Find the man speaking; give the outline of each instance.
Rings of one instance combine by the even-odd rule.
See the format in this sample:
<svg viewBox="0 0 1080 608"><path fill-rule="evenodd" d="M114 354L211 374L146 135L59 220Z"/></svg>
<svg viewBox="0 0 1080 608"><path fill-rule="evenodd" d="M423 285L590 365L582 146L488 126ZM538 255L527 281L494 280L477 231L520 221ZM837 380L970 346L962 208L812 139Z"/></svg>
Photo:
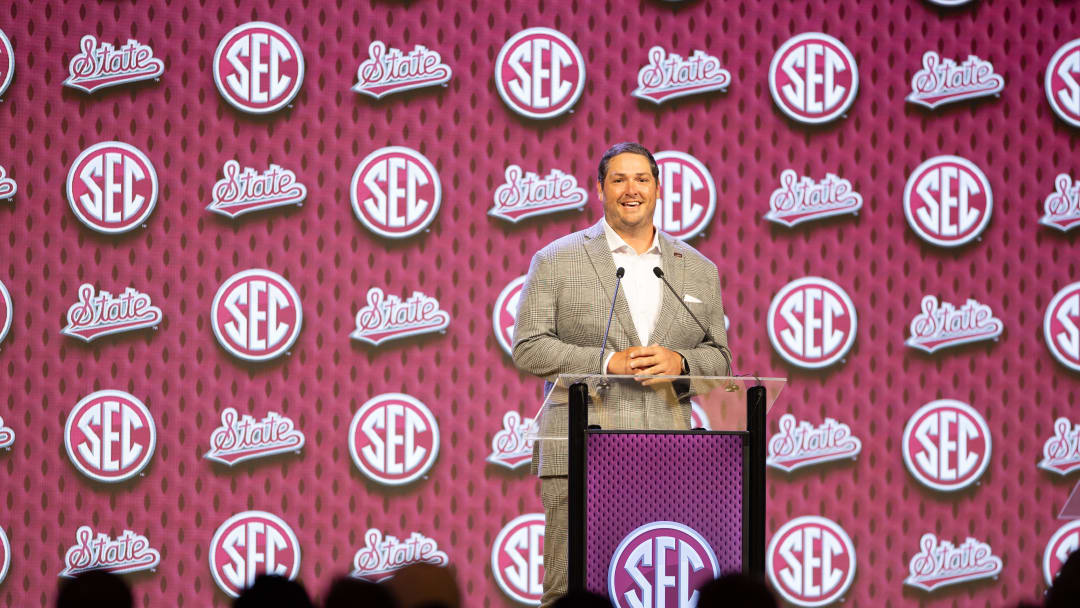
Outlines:
<svg viewBox="0 0 1080 608"><path fill-rule="evenodd" d="M731 375L717 267L694 248L659 231L652 225L658 192L658 167L651 153L638 143L619 143L606 151L599 162L597 191L603 203L604 218L595 225L552 242L534 255L520 300L514 334L513 359L518 368L553 382L559 374L680 375ZM565 442L536 441L532 469L541 477L541 497L545 511L543 608L550 606L567 589L567 458ZM625 428L658 429L689 428L690 406L686 399L674 405L665 399L617 398L604 403ZM607 335L607 349L601 349L613 300L613 318ZM666 288L661 275L670 282L672 289Z"/></svg>

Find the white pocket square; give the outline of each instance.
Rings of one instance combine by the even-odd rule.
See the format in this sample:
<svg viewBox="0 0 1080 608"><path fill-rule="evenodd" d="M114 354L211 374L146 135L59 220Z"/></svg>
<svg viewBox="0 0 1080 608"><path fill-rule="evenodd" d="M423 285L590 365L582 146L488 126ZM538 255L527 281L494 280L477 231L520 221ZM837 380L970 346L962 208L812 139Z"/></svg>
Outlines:
<svg viewBox="0 0 1080 608"><path fill-rule="evenodd" d="M688 303L692 303L699 304L703 302L699 299L689 294L685 294L684 297L684 301Z"/></svg>

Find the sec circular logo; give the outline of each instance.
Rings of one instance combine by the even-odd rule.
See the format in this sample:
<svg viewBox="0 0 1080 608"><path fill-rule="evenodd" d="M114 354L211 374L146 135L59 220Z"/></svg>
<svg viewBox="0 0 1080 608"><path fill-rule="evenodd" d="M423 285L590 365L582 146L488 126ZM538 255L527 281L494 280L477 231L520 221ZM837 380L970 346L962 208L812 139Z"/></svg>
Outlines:
<svg viewBox="0 0 1080 608"><path fill-rule="evenodd" d="M11 297L5 285L0 280L0 344L5 339L11 327L13 316L13 307Z"/></svg>
<svg viewBox="0 0 1080 608"><path fill-rule="evenodd" d="M788 362L796 366L809 369L823 368L838 362L852 347L857 331L857 314L853 303L847 293L837 284L827 279L812 276L795 280L783 287L772 300L768 314L767 325L769 337L774 349Z"/></svg>
<svg viewBox="0 0 1080 608"><path fill-rule="evenodd" d="M923 406L910 417L903 433L902 450L905 466L914 478L928 488L946 492L960 490L976 482L987 469L992 451L992 443L990 431L984 419L974 408L960 401L949 399L931 401Z"/></svg>
<svg viewBox="0 0 1080 608"><path fill-rule="evenodd" d="M513 35L502 47L495 61L495 84L501 98L510 109L523 116L534 119L548 119L569 111L580 97L584 89L586 73L584 59L574 42L557 30L541 27L533 27Z"/></svg>
<svg viewBox="0 0 1080 608"><path fill-rule="evenodd" d="M1043 572L1046 584L1051 586L1070 554L1080 548L1080 520L1072 520L1059 528L1050 539L1044 551L1043 560Z"/></svg>
<svg viewBox="0 0 1080 608"><path fill-rule="evenodd" d="M104 483L119 483L140 474L150 461L156 446L156 425L147 407L137 398L123 391L101 390L86 396L77 403L69 414L65 425L64 442L69 459L80 472L90 478Z"/></svg>
<svg viewBox="0 0 1080 608"><path fill-rule="evenodd" d="M349 431L349 448L354 464L368 478L383 485L396 486L408 484L425 475L433 465L438 455L440 440L439 429L434 415L423 403L411 396L399 393L388 393L374 397L363 404L353 417Z"/></svg>
<svg viewBox="0 0 1080 608"><path fill-rule="evenodd" d="M158 193L158 181L155 169L146 155L134 146L116 141L106 141L90 146L77 157L70 168L66 181L66 190L69 204L76 217L86 226L98 232L113 234L127 232L142 224L149 216L155 207Z"/></svg>
<svg viewBox="0 0 1080 608"><path fill-rule="evenodd" d="M304 77L305 65L302 52L297 42L288 32L276 25L264 22L250 22L236 27L227 33L220 42L214 55L213 64L214 81L221 96L233 107L244 112L256 114L266 114L276 111L290 103L298 93Z"/></svg>
<svg viewBox="0 0 1080 608"><path fill-rule="evenodd" d="M4 93L12 81L14 70L14 54L10 41L4 32L0 29L0 96Z"/></svg>
<svg viewBox="0 0 1080 608"><path fill-rule="evenodd" d="M835 38L823 33L812 32L797 35L785 42L775 53L769 68L769 86L775 104L786 115L796 121L809 124L819 124L833 120L847 111L855 99L859 82L858 69L854 58L845 45Z"/></svg>
<svg viewBox="0 0 1080 608"><path fill-rule="evenodd" d="M1068 42L1056 51L1049 63L1045 73L1044 84L1045 92L1050 106L1059 117L1072 126L1080 128L1080 83L1077 79L1077 73L1080 73L1080 37Z"/></svg>
<svg viewBox="0 0 1080 608"><path fill-rule="evenodd" d="M717 191L710 172L699 160L685 153L674 151L661 151L654 156L659 170L659 189L654 224L660 229L674 237L685 240L700 234L712 219L716 206Z"/></svg>
<svg viewBox="0 0 1080 608"><path fill-rule="evenodd" d="M545 525L545 518L543 513L529 513L517 517L505 525L498 534L492 547L491 566L497 585L511 599L524 604L538 606L542 598L544 573L543 556Z"/></svg>
<svg viewBox="0 0 1080 608"><path fill-rule="evenodd" d="M527 275L523 275L509 282L500 293L495 303L492 314L493 330L499 345L508 356L512 356L513 334L522 291Z"/></svg>
<svg viewBox="0 0 1080 608"><path fill-rule="evenodd" d="M773 535L766 552L766 572L774 588L787 601L794 605L809 607L823 606L839 600L850 587L854 578L857 560L854 545L845 530L831 520L817 516L802 516L787 522Z"/></svg>
<svg viewBox="0 0 1080 608"><path fill-rule="evenodd" d="M438 174L431 162L417 151L406 147L392 146L376 150L363 159L354 172L350 187L350 194L354 215L371 231L386 238L405 238L415 235L428 227L437 215L441 204L441 182Z"/></svg>
<svg viewBox="0 0 1080 608"><path fill-rule="evenodd" d="M1044 337L1051 354L1064 365L1074 371L1080 371L1080 282L1075 282L1060 290L1049 303L1044 318Z"/></svg>
<svg viewBox="0 0 1080 608"><path fill-rule="evenodd" d="M250 269L233 275L220 286L213 301L211 311L211 326L220 345L235 357L250 361L265 361L285 353L295 342L301 329L303 316L299 295L288 281L280 275L265 269Z"/></svg>
<svg viewBox="0 0 1080 608"><path fill-rule="evenodd" d="M210 569L215 582L222 591L232 597L238 597L241 591L251 586L257 577L263 575L279 576L294 580L298 574L301 561L300 545L291 527L276 515L263 511L253 510L235 514L219 526L212 537L208 551Z"/></svg>
<svg viewBox="0 0 1080 608"><path fill-rule="evenodd" d="M0 583L3 583L9 570L11 561L11 550L9 541L3 528L0 526Z"/></svg>
<svg viewBox="0 0 1080 608"><path fill-rule="evenodd" d="M714 551L701 534L686 525L671 521L657 521L639 527L626 536L617 547L609 564L608 577L608 595L615 608L637 608L643 606L670 606L688 608L696 605L700 588L718 576L721 572Z"/></svg>
<svg viewBox="0 0 1080 608"><path fill-rule="evenodd" d="M981 234L989 222L993 208L993 197L990 185L984 173L975 165L966 159L956 156L944 155L928 159L917 167L908 178L903 197L905 216L912 230L925 241L943 247L956 247L970 242Z"/></svg>

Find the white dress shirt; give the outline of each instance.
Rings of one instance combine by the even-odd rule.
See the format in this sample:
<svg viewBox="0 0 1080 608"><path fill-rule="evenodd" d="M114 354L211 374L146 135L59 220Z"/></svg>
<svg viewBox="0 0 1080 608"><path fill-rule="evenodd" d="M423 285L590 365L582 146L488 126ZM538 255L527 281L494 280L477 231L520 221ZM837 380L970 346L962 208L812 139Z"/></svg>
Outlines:
<svg viewBox="0 0 1080 608"><path fill-rule="evenodd" d="M607 242L613 257L615 266L625 268L625 274L621 281L621 289L627 302L635 329L642 346L647 346L659 312L662 300L662 287L660 279L655 276L652 268L663 265L658 237L658 233L654 228L654 238L649 248L643 253L639 254L620 237L604 219L603 225ZM605 356L603 373L607 373L607 366L614 352Z"/></svg>

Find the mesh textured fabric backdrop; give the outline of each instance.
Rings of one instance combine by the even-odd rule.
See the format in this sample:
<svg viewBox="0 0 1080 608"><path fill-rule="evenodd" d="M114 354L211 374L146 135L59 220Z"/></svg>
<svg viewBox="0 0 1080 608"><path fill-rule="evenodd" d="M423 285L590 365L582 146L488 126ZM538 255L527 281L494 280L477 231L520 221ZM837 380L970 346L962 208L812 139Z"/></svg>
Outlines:
<svg viewBox="0 0 1080 608"><path fill-rule="evenodd" d="M13 202L0 201L0 277L14 301L14 323L0 347L0 416L17 434L12 451L0 452L1 524L11 541L12 566L0 588L0 606L50 604L65 554L81 524L116 535L127 527L147 536L163 560L156 572L131 575L138 606L227 606L208 570L206 547L216 527L236 512L254 508L275 513L292 526L304 551L300 578L315 591L348 569L370 526L401 538L420 530L449 554L469 606L508 606L488 567L491 544L504 522L540 509L535 478L484 462L505 411L534 412L541 382L516 371L492 334L490 314L501 287L526 271L533 252L552 239L598 220L600 204L509 225L486 214L508 163L545 175L559 167L589 189L597 158L611 142L637 139L653 149L686 151L709 167L719 192L713 223L690 242L719 264L737 369L792 379L770 423L785 411L816 424L828 416L847 422L864 443L859 459L792 474L769 471L769 534L794 516L822 514L843 526L857 547L858 571L846 598L853 605L1003 605L1039 593L1041 554L1074 481L1035 469L1055 417L1071 415L1078 378L1050 357L1040 331L1045 307L1058 289L1076 280L1075 236L1036 223L1055 174L1075 172L1076 131L1054 116L1042 91L1043 71L1055 49L1078 35L1077 8L1068 3L979 0L953 10L914 0L819 2L540 1L535 3L426 1L116 2L15 1L0 9L0 25L15 49L16 74L0 105L1 164L20 187ZM62 446L65 417L77 400L98 389L123 389L145 402L158 424L158 447L144 475L112 487L92 482L74 470ZM210 302L226 277L253 266L269 268L291 281L305 306L304 327L290 355L264 364L245 364L218 347L209 324ZM429 406L439 421L443 445L428 478L396 490L371 483L351 463L345 438L352 415L370 396L405 391ZM909 414L935 398L959 398L984 413L995 443L991 468L978 485L950 496L925 490L904 470L899 438ZM81 226L68 207L63 184L70 164L89 144L116 139L141 148L157 169L161 195L146 227L114 237ZM252 20L270 21L288 30L302 47L308 71L292 107L261 118L239 113L224 101L214 86L211 63L219 39L234 26ZM379 238L359 224L349 206L349 179L367 153L387 145L407 145L431 159L443 182L443 204L429 231L401 242ZM510 35L531 26L553 27L577 42L587 64L587 85L572 113L549 121L523 120L501 102L492 79L494 58ZM995 194L994 216L980 241L953 251L925 244L906 225L900 201L907 175L924 159L940 154L963 155L985 170ZM821 30L845 42L858 62L862 84L847 117L814 129L791 122L772 103L766 77L772 54L790 35ZM793 368L771 350L765 327L770 299L787 282L805 275L828 277L849 292L859 313L858 338L843 362L815 373ZM956 303L969 297L991 305L1006 327L1001 339L927 357L903 345L908 323L927 292ZM303 453L226 468L201 458L226 405L260 418L272 409L292 418L308 437ZM957 543L968 535L989 543L1005 563L1002 576L929 595L903 585L908 561L926 530ZM149 293L165 315L159 328L82 343L58 333L83 281L115 293L130 285ZM928 48L954 59L973 54L992 62L1007 83L1000 97L961 103L931 112L904 102L911 76ZM446 332L371 347L349 339L355 314L373 285L400 296L419 290L438 299L453 320ZM305 204L229 219L204 210L224 162L260 168L272 162L293 170L309 190ZM62 85L69 61L87 32L115 45L136 38L166 63L159 80L85 94ZM699 48L719 57L734 81L727 92L688 97L657 106L629 95L653 45L686 55ZM349 91L372 39L408 51L417 43L439 51L454 73L448 85L374 99ZM819 180L829 171L849 180L865 200L861 214L785 228L761 219L786 167Z"/></svg>

